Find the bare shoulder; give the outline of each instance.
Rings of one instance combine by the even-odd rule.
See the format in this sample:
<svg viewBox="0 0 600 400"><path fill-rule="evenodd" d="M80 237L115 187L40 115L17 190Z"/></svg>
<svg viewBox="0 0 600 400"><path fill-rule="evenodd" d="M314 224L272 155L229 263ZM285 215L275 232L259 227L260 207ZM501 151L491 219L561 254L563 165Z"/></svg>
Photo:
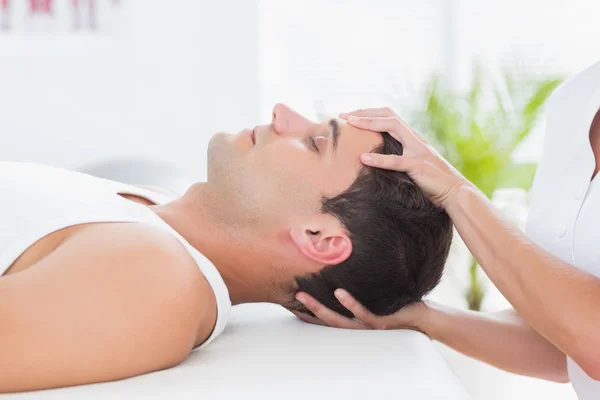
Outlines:
<svg viewBox="0 0 600 400"><path fill-rule="evenodd" d="M93 267L101 266L102 270L109 269L123 277L133 273L138 280L150 280L154 277L160 277L162 286L181 285L185 287L202 284L205 280L195 261L183 245L175 236L164 230L147 224L131 223L100 223L91 225L82 229L61 244L56 250L57 255L62 252L67 253L74 259L85 259L87 264Z"/></svg>
<svg viewBox="0 0 600 400"><path fill-rule="evenodd" d="M171 318L179 311L192 328L198 324L214 302L214 295L209 285L194 259L179 240L167 231L147 224L131 223L108 223L106 224L95 224L80 231L59 247L55 252L63 251L67 253L74 268L80 268L84 264L88 273L107 280L106 284L115 285L115 279L121 282L131 284L127 287L131 297L137 297L153 303L158 307L162 304L161 312L171 314ZM179 320L177 325L184 326L183 321Z"/></svg>
<svg viewBox="0 0 600 400"><path fill-rule="evenodd" d="M120 379L173 366L181 362L198 342L200 332L210 332L216 315L214 294L192 257L178 240L168 232L144 224L128 223L91 224L74 234L34 267L8 276L0 280L0 313L3 317L3 328L0 332L0 347L3 353L0 363L0 392L39 389Z"/></svg>

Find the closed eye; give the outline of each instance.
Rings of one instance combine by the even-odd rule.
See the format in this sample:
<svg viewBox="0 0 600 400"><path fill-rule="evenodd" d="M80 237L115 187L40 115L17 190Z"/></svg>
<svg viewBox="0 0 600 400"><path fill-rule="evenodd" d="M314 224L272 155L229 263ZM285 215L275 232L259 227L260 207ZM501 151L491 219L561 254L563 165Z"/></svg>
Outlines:
<svg viewBox="0 0 600 400"><path fill-rule="evenodd" d="M326 149L326 147L327 137L323 136L318 136L314 137L310 136L308 138L308 144L310 145L311 149L318 153L322 152L321 151L318 142L326 142L320 144L321 147L325 146Z"/></svg>
<svg viewBox="0 0 600 400"><path fill-rule="evenodd" d="M318 153L320 152L315 140L314 137L310 137L309 135L308 140L308 141L312 149Z"/></svg>

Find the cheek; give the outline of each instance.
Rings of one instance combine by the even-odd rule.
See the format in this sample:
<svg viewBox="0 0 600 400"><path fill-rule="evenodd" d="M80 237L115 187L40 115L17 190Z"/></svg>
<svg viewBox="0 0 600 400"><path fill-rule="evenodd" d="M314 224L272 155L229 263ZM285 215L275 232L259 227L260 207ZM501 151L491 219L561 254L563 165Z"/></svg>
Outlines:
<svg viewBox="0 0 600 400"><path fill-rule="evenodd" d="M297 148L293 143L282 146L271 145L257 153L253 163L254 171L246 171L252 175L256 185L256 190L260 190L264 198L278 208L291 208L298 211L304 210L308 211L320 206L321 195L319 183L322 178L320 173L318 161L314 155L305 150Z"/></svg>

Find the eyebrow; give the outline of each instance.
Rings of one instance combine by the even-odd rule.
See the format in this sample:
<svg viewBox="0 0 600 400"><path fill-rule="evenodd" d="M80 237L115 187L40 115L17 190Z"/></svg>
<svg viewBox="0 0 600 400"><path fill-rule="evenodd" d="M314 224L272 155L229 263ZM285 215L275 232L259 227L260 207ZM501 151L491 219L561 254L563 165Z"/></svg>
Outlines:
<svg viewBox="0 0 600 400"><path fill-rule="evenodd" d="M328 124L331 129L332 141L332 146L334 155L337 148L339 140L340 132L339 124L337 120L333 118L328 121Z"/></svg>

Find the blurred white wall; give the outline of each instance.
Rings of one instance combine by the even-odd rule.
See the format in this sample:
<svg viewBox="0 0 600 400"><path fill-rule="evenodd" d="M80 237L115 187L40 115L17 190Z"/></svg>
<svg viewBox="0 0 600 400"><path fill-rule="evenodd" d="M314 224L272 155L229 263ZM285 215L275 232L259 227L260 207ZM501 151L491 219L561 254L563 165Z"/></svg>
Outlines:
<svg viewBox="0 0 600 400"><path fill-rule="evenodd" d="M72 51L14 54L4 51L0 36L0 160L32 161L73 168L107 159L126 156L138 156L172 162L197 174L201 180L206 174L206 146L213 133L219 130L237 130L258 123L257 8L255 0L239 1L232 0L204 1L174 0L169 2L154 0L123 0L125 19L122 41L115 51Z"/></svg>

